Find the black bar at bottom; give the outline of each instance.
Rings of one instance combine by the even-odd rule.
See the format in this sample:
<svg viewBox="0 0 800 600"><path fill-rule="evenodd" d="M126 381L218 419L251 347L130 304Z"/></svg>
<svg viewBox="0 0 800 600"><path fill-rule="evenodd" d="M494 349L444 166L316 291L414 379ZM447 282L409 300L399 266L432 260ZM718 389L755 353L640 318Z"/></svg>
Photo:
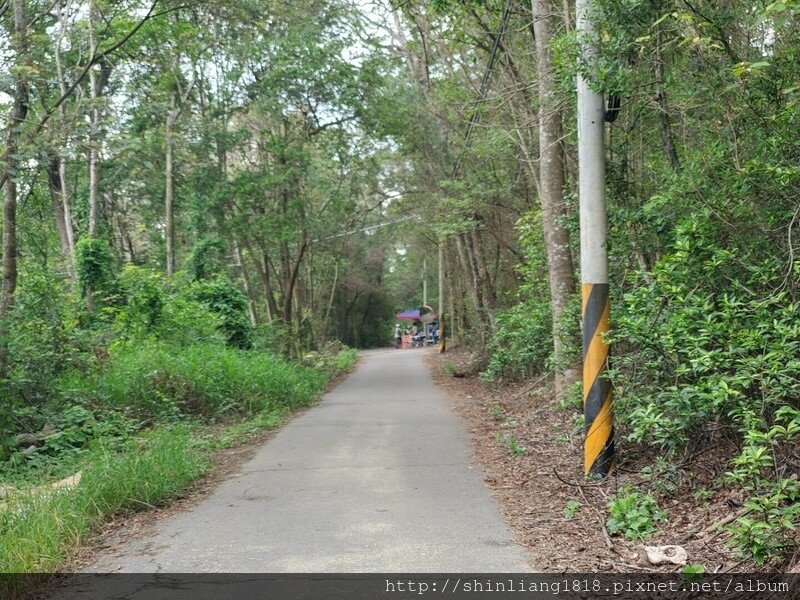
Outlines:
<svg viewBox="0 0 800 600"><path fill-rule="evenodd" d="M580 574L407 574L397 573L375 574L161 574L114 574L0 575L0 599L53 600L356 600L366 599L397 600L445 597L455 600L568 598L653 598L678 599L711 598L720 600L745 599L800 598L800 574Z"/></svg>

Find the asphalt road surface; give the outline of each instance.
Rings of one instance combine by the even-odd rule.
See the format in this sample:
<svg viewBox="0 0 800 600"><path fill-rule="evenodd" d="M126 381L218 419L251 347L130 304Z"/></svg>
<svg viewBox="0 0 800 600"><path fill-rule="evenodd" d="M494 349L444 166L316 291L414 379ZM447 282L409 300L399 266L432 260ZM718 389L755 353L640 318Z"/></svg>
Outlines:
<svg viewBox="0 0 800 600"><path fill-rule="evenodd" d="M327 572L520 572L532 569L527 555L513 537L483 481L481 469L471 461L468 432L452 410L452 398L434 384L423 362L426 350L383 350L364 352L356 372L323 398L322 403L291 421L259 449L253 459L190 511L163 519L154 525L155 532L101 554L88 571L153 573L206 572L250 573Z"/></svg>

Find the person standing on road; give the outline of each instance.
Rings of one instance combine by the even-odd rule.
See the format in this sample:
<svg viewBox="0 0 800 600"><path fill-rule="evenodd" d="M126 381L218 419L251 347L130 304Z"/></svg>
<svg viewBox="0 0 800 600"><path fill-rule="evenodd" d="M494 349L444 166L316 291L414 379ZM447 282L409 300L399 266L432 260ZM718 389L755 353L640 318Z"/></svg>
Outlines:
<svg viewBox="0 0 800 600"><path fill-rule="evenodd" d="M400 324L398 324L400 323L396 324L395 333L395 340L396 348L401 348L402 342L402 334Z"/></svg>

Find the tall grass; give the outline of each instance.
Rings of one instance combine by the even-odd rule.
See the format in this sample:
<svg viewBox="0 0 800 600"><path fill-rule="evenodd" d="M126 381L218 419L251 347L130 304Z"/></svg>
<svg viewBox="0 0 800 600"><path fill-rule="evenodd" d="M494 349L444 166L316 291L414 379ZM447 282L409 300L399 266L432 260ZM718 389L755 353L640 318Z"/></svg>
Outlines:
<svg viewBox="0 0 800 600"><path fill-rule="evenodd" d="M22 467L24 476L16 480L31 484L53 472L53 465L82 470L82 479L75 489L34 493L14 492L4 501L0 499L0 573L47 573L64 567L74 551L98 525L119 513L163 504L179 495L206 470L211 451L241 442L264 428L277 427L296 406L309 404L319 397L331 375L353 368L358 352L347 349L312 368L265 353L206 344L179 346L151 341L140 345L121 344L93 370L66 372L56 384L68 409L62 412L64 421L57 443L50 440L32 454L0 466L0 480L12 481ZM237 417L237 422L221 430L204 426L209 420L226 419ZM150 423L149 430L135 431Z"/></svg>
<svg viewBox="0 0 800 600"><path fill-rule="evenodd" d="M189 415L218 416L228 413L253 414L281 407L308 403L318 396L327 381L326 374L266 353L205 344L182 347L161 343L155 343L144 346L125 345L114 350L110 358L96 372L86 373L72 372L64 377L59 387L68 399L113 408L124 407L138 417L161 419L170 415Z"/></svg>
<svg viewBox="0 0 800 600"><path fill-rule="evenodd" d="M162 504L176 496L204 471L208 463L203 454L191 451L192 439L187 429L182 427L156 429L147 437L132 439L121 448L111 451L101 443L97 443L88 456L79 485L75 489L47 491L31 495L23 492L12 494L0 507L0 573L38 573L52 571L65 563L95 525L123 511Z"/></svg>
<svg viewBox="0 0 800 600"><path fill-rule="evenodd" d="M354 368L358 360L358 351L351 348L344 348L337 353L333 362L335 371L340 372L346 372Z"/></svg>

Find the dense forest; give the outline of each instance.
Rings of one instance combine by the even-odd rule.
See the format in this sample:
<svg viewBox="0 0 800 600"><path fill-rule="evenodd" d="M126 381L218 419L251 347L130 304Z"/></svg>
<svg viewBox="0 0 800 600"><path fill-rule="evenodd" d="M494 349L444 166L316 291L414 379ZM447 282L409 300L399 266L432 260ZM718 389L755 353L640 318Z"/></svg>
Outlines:
<svg viewBox="0 0 800 600"><path fill-rule="evenodd" d="M268 0L5 0L0 3L3 222L0 321L0 481L17 487L68 475L85 463L85 478L130 469L158 472L163 461L183 465L187 481L202 467L190 460L199 435L194 428L235 416L271 421L289 405L311 402L331 374L349 368L355 357L341 346L364 348L391 344L396 311L421 305L424 276L431 307L441 300L450 344L468 347L485 382L552 377L553 402L580 411L581 319L576 80L579 73L607 99L606 160L613 386L618 447L655 450L654 469L663 471L714 448L727 462L717 484L741 490L743 513L729 525L734 549L757 564L796 562L800 516L800 261L800 137L800 1L596 0L594 38L579 40L573 3L554 0L299 0L293 3ZM50 522L52 531L73 527L35 557L24 558L25 536L0 540L1 570L43 570L63 561L64 541L128 504L132 491L97 487L82 503L85 524ZM141 502L156 502L182 484L179 477ZM14 524L0 511L0 533ZM143 452L148 464L130 461Z"/></svg>

